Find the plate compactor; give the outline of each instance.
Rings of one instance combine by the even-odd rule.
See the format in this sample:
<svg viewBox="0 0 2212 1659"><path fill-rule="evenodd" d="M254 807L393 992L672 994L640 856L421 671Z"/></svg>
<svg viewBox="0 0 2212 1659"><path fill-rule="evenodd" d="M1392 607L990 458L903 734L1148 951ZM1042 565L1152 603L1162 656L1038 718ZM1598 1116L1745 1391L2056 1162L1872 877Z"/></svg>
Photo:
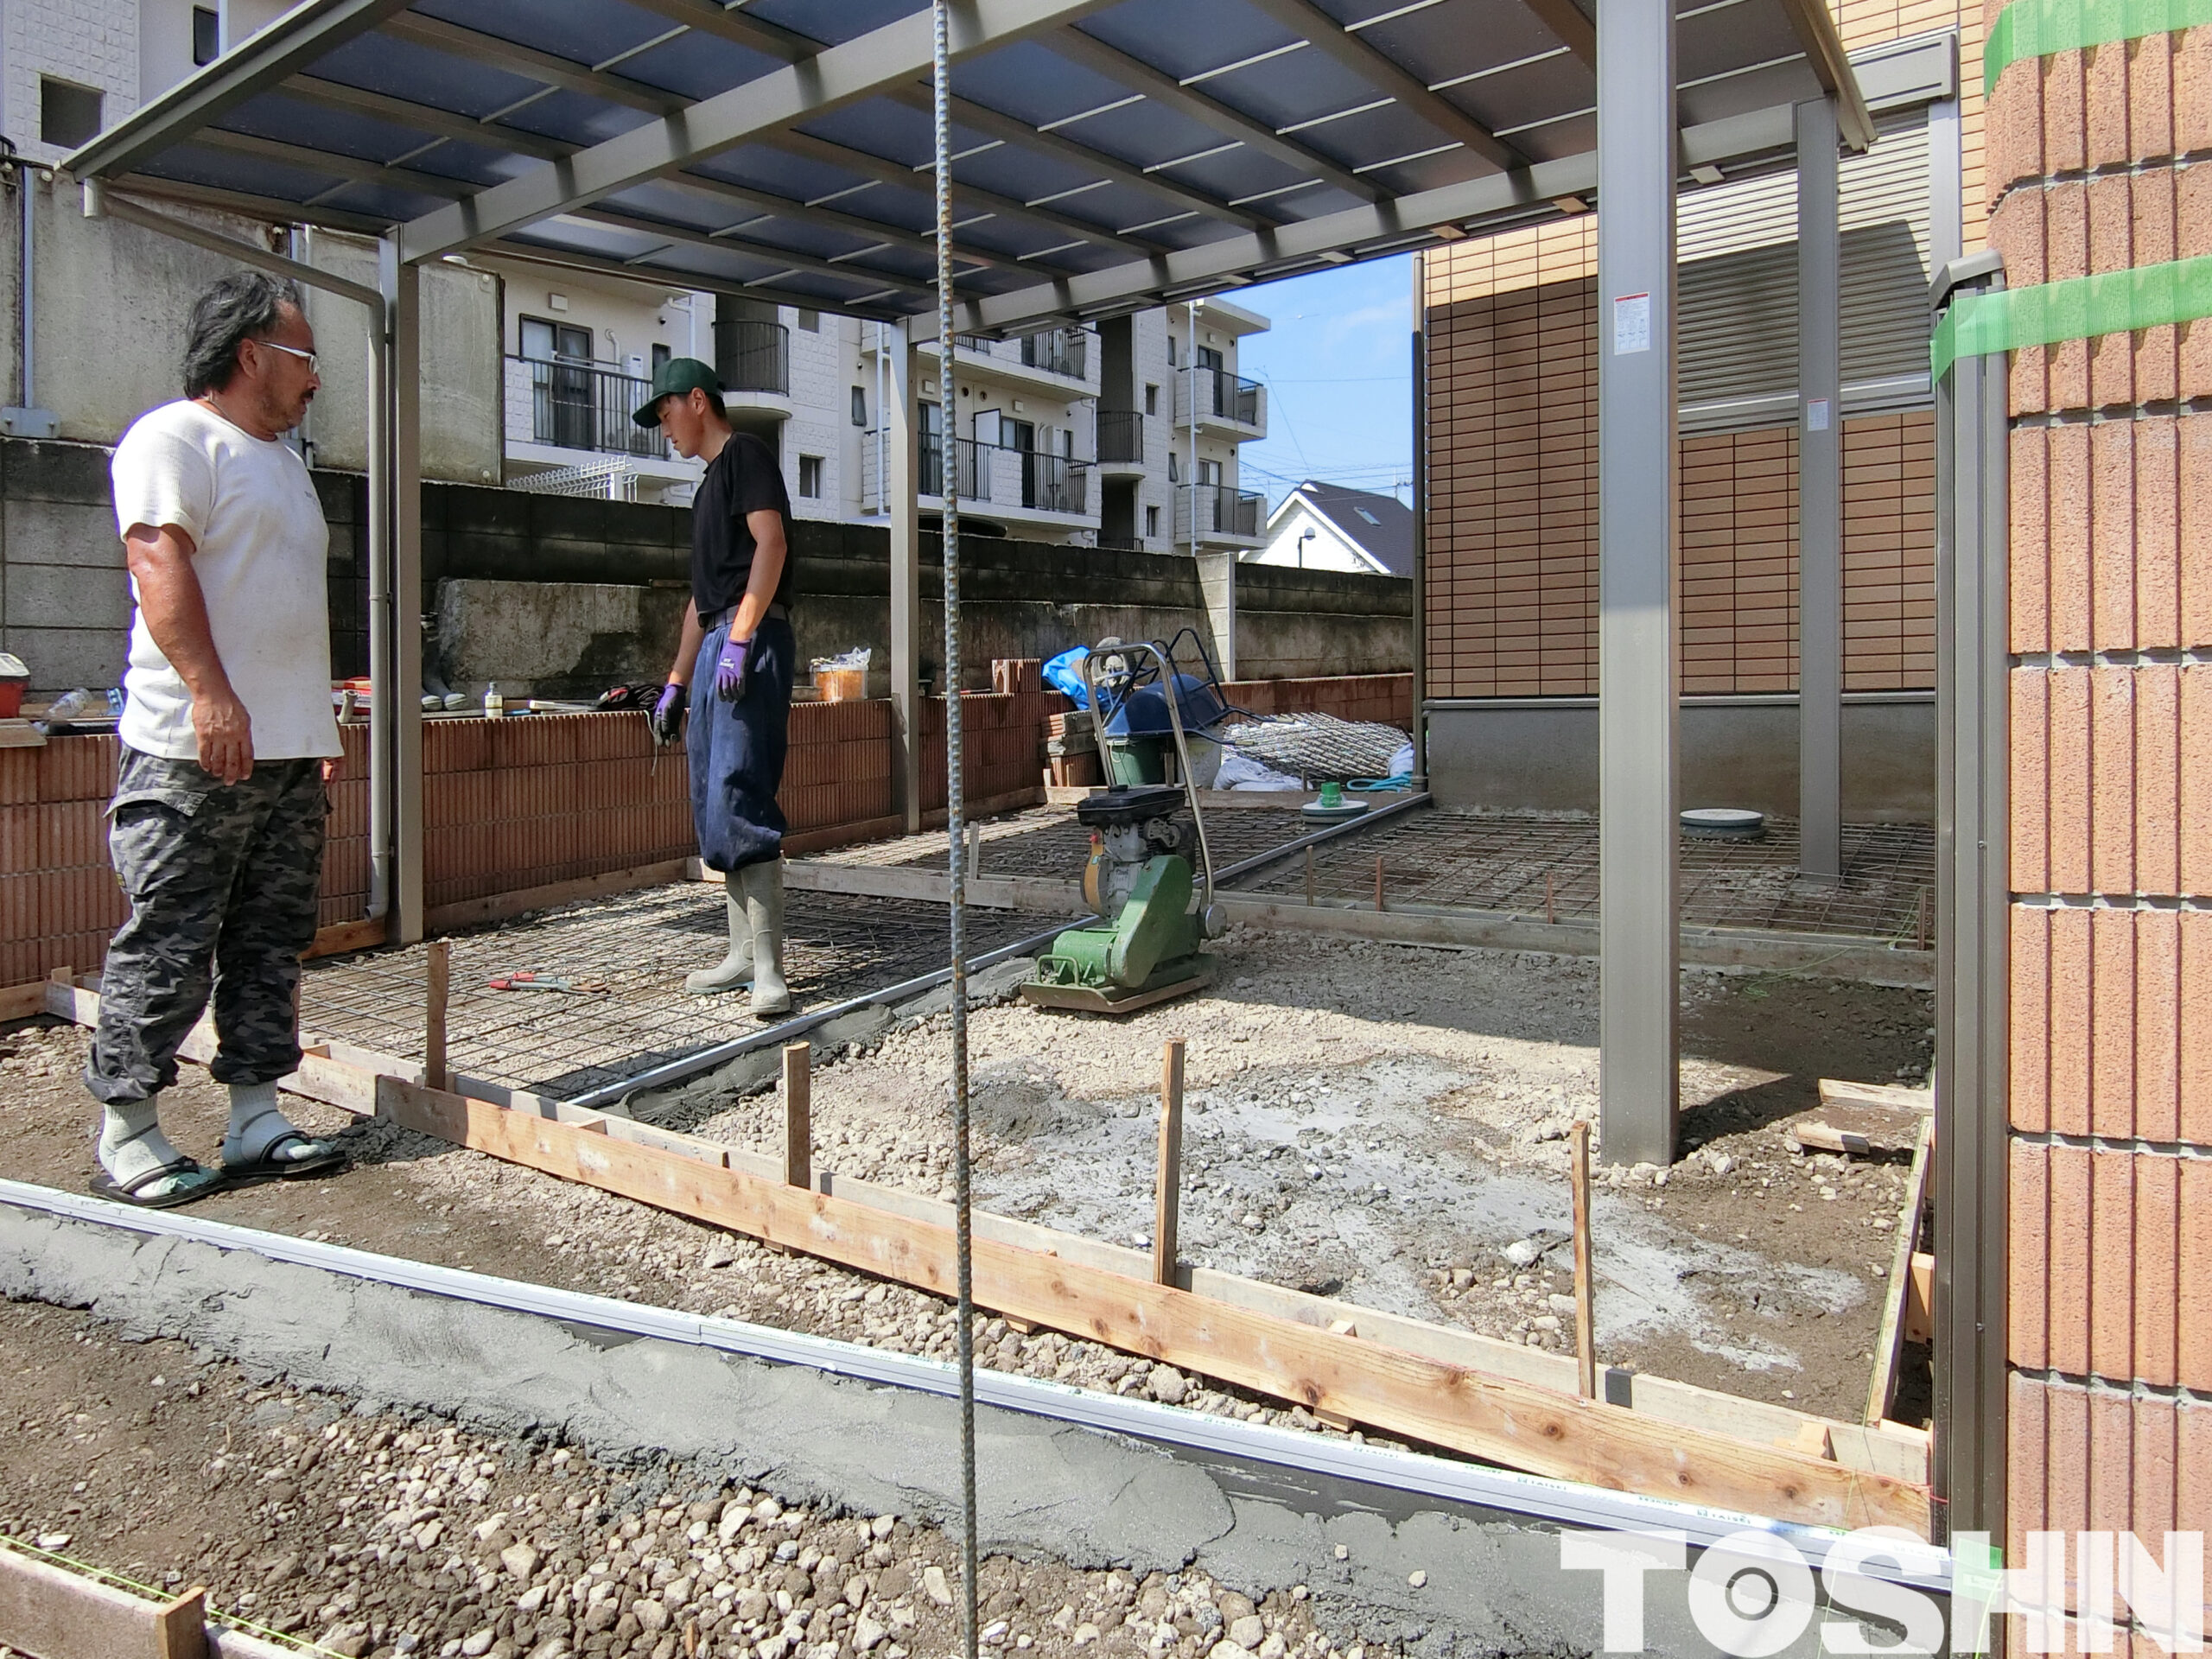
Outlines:
<svg viewBox="0 0 2212 1659"><path fill-rule="evenodd" d="M1062 931L1020 992L1026 1001L1039 1006L1123 1014L1199 989L1211 982L1213 969L1202 944L1222 931L1222 913L1213 903L1211 860L1197 789L1192 780L1186 715L1210 721L1219 713L1218 677L1206 663L1210 683L1175 671L1172 646L1109 641L1090 654L1084 669L1109 775L1126 778L1134 766L1112 767L1118 750L1142 752L1144 777L1160 778L1172 756L1177 783L1121 782L1093 792L1076 805L1077 822L1091 831L1091 848L1081 882L1085 900L1098 919ZM1153 696L1165 681L1179 694Z"/></svg>

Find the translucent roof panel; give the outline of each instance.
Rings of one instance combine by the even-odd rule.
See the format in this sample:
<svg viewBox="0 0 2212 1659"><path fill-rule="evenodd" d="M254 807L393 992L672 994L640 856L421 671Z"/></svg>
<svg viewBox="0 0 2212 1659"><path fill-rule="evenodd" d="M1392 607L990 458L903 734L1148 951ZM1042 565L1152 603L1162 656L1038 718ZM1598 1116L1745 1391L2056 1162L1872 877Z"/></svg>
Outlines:
<svg viewBox="0 0 2212 1659"><path fill-rule="evenodd" d="M309 0L79 152L67 169L120 188L394 236L410 260L489 248L633 276L890 318L931 313L935 254L929 7L912 0ZM1593 187L1594 28L1581 0L988 0L960 12L953 72L955 252L964 325L991 332L1046 316L1088 316L1529 217ZM1748 163L1787 151L1790 104L1831 92L1855 143L1872 129L1822 0L1681 0L1677 85L1687 154L1708 127Z"/></svg>

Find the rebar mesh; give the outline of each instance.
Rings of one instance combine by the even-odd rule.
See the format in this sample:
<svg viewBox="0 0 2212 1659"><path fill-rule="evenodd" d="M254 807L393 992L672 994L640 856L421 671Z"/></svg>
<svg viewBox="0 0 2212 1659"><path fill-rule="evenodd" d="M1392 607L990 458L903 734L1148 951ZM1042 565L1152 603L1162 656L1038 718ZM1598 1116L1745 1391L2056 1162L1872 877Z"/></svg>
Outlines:
<svg viewBox="0 0 2212 1659"><path fill-rule="evenodd" d="M688 881L577 905L453 938L447 1063L455 1072L563 1099L761 1029L742 994L692 997L681 988L685 972L718 960L726 945L724 897L719 886ZM934 970L944 966L944 905L792 891L786 897L785 973L798 1007L821 1005ZM427 952L420 946L309 963L302 982L302 1027L407 1060L423 1059ZM977 953L1035 932L1041 918L1010 912L972 912L968 922ZM517 970L564 976L579 986L605 984L604 992L496 991L487 981Z"/></svg>
<svg viewBox="0 0 2212 1659"><path fill-rule="evenodd" d="M1376 859L1382 859L1385 902L1392 906L1502 913L1528 919L1592 923L1598 915L1598 827L1595 819L1420 810L1313 849L1313 897L1320 902L1372 904ZM1687 925L1879 938L1925 946L1933 916L1934 833L1928 824L1846 824L1843 829L1844 874L1834 881L1797 874L1798 831L1795 820L1770 817L1764 840L1736 842L1683 836L1681 846L1682 921ZM1238 885L1247 892L1303 897L1307 878L1303 861L1291 859Z"/></svg>
<svg viewBox="0 0 2212 1659"><path fill-rule="evenodd" d="M1072 809L1063 806L1041 806L979 823L982 851L976 873L985 876L1034 876L1073 880L1080 876L1089 851L1089 830L1077 822ZM1220 808L1207 813L1205 823L1217 868L1283 845L1313 829L1294 809ZM944 835L937 832L841 849L817 855L818 861L855 866L944 868L945 852Z"/></svg>

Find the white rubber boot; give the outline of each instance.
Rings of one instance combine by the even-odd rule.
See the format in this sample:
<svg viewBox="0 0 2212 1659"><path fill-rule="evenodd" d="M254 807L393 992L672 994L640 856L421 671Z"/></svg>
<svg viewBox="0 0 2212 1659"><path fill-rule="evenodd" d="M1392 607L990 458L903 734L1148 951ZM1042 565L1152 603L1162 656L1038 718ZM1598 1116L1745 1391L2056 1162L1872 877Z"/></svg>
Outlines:
<svg viewBox="0 0 2212 1659"><path fill-rule="evenodd" d="M742 987L751 982L753 973L753 929L748 918L740 871L725 874L727 924L730 943L728 953L718 966L690 973L683 982L686 992L696 995L717 994Z"/></svg>
<svg viewBox="0 0 2212 1659"><path fill-rule="evenodd" d="M784 897L783 867L780 858L746 866L740 874L751 933L753 974L751 1011L756 1017L769 1018L789 1013L792 1002L783 974Z"/></svg>

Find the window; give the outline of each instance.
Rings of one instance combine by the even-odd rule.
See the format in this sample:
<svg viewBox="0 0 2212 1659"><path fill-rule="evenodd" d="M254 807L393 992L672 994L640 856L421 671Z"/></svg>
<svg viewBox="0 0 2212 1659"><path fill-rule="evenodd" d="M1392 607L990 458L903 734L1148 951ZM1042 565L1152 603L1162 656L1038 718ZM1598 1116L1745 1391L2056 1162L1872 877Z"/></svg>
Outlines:
<svg viewBox="0 0 2212 1659"><path fill-rule="evenodd" d="M855 385L850 388L850 420L854 426L865 429L868 424L868 415L866 389L861 385Z"/></svg>
<svg viewBox="0 0 2212 1659"><path fill-rule="evenodd" d="M1355 506L1354 511L1358 517L1370 525L1380 526L1380 520L1365 507Z"/></svg>
<svg viewBox="0 0 2212 1659"><path fill-rule="evenodd" d="M1144 511L1145 533L1147 538L1157 538L1160 535L1160 509L1156 505L1147 505Z"/></svg>
<svg viewBox="0 0 2212 1659"><path fill-rule="evenodd" d="M1176 452L1171 449L1168 455L1167 476L1170 484L1180 482L1179 457Z"/></svg>
<svg viewBox="0 0 2212 1659"><path fill-rule="evenodd" d="M657 380L661 372L672 359L672 348L666 344L656 343L652 347L652 362L653 376Z"/></svg>
<svg viewBox="0 0 2212 1659"><path fill-rule="evenodd" d="M219 12L213 7L194 6L192 10L192 38L193 60L196 67L211 62L220 54Z"/></svg>
<svg viewBox="0 0 2212 1659"><path fill-rule="evenodd" d="M42 143L73 150L96 137L102 127L102 92L49 77L41 76L41 138Z"/></svg>
<svg viewBox="0 0 2212 1659"><path fill-rule="evenodd" d="M817 309L801 308L798 312L798 326L802 331L818 333L820 327L820 315Z"/></svg>
<svg viewBox="0 0 2212 1659"><path fill-rule="evenodd" d="M1171 331L1166 337L1166 353L1168 364L1172 368L1177 365L1177 351L1175 337Z"/></svg>
<svg viewBox="0 0 2212 1659"><path fill-rule="evenodd" d="M801 455L798 465L798 494L804 499L819 499L823 493L823 457Z"/></svg>
<svg viewBox="0 0 2212 1659"><path fill-rule="evenodd" d="M1222 482L1222 462L1201 459L1197 463L1198 482L1202 486L1218 486Z"/></svg>
<svg viewBox="0 0 2212 1659"><path fill-rule="evenodd" d="M1158 397L1159 388L1156 385L1147 384L1144 390L1144 413L1147 416L1156 416L1158 413Z"/></svg>

